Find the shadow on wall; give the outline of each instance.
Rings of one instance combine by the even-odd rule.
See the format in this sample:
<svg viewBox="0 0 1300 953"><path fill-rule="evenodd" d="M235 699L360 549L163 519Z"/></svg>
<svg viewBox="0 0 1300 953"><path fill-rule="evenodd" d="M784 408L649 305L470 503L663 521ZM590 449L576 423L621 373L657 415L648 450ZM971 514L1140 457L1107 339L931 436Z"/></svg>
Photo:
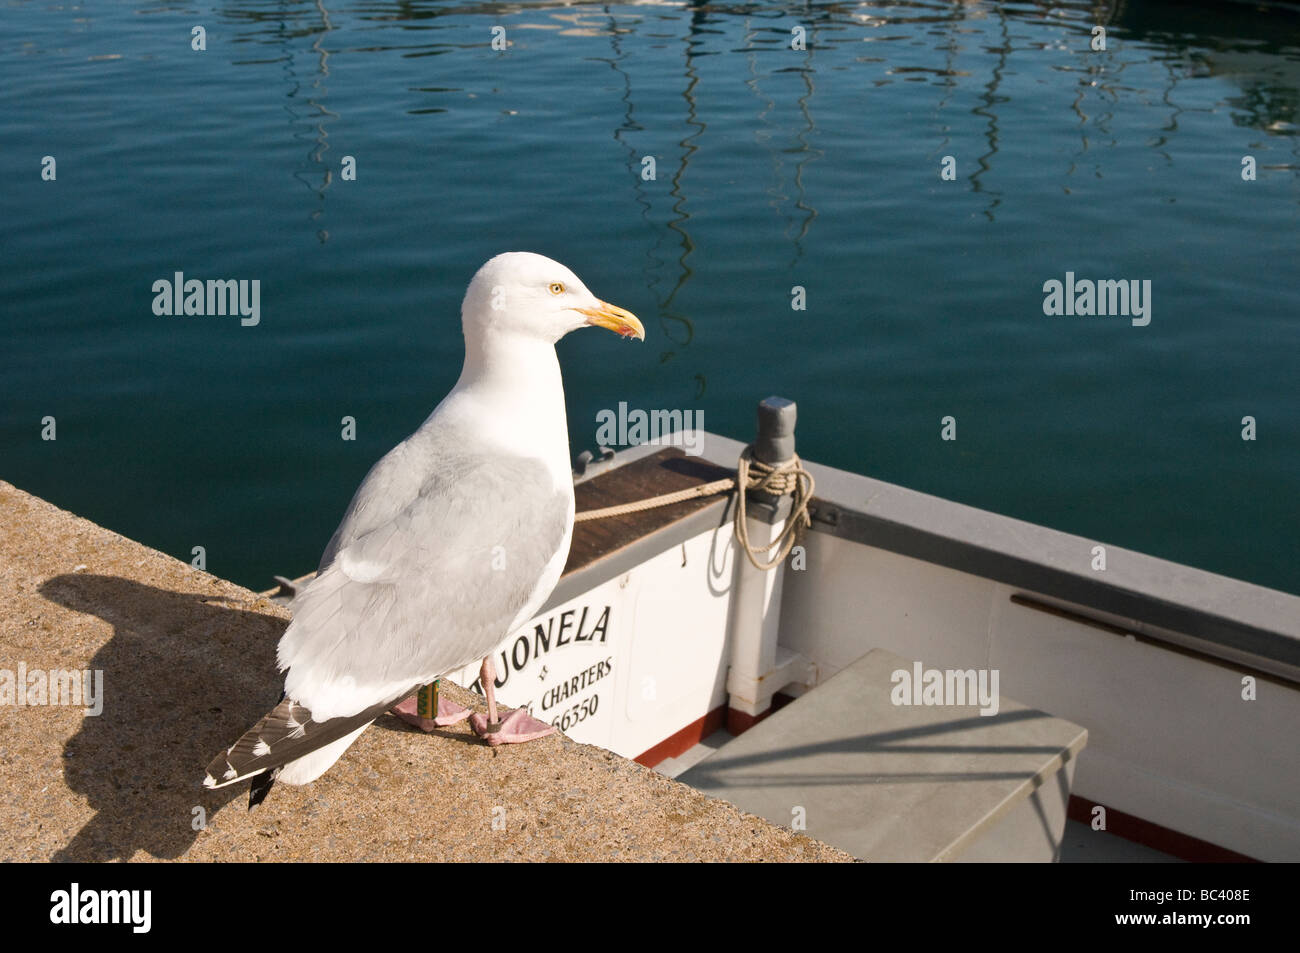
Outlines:
<svg viewBox="0 0 1300 953"><path fill-rule="evenodd" d="M138 851L169 860L185 853L197 838L195 808L201 807L207 820L225 803L245 796L246 784L210 791L201 786L206 764L276 703L283 683L275 667L275 647L288 621L238 605L225 597L167 591L117 577L87 574L64 574L42 584L39 591L48 600L75 611L99 617L114 626L114 634L87 666L104 671L104 708L99 716L84 718L80 731L67 742L62 756L66 787L85 796L96 815L52 858L57 861L96 862L128 859Z"/></svg>

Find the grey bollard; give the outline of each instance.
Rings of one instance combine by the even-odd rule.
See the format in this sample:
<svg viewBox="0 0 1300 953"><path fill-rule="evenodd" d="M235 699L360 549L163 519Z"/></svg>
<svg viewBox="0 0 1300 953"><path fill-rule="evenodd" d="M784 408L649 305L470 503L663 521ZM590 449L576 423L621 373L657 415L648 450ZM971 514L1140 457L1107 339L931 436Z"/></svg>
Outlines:
<svg viewBox="0 0 1300 953"><path fill-rule="evenodd" d="M777 396L771 396L758 403L757 412L758 433L753 443L753 458L772 466L787 461L796 454L794 434L798 407L794 401ZM773 511L751 514L769 521L784 518L789 508L789 502L787 498L784 505L778 505ZM774 505L783 498L761 491L751 491L751 499Z"/></svg>
<svg viewBox="0 0 1300 953"><path fill-rule="evenodd" d="M757 412L758 433L753 445L753 456L762 462L771 465L788 461L795 453L794 433L797 416L797 406L795 402L778 396L772 396L758 403Z"/></svg>

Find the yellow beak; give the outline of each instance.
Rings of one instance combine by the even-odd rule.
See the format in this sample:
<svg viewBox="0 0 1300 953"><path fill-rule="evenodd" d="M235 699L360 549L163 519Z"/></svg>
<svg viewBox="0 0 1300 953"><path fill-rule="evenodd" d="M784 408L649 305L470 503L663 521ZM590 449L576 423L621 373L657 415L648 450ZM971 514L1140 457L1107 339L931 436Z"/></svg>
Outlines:
<svg viewBox="0 0 1300 953"><path fill-rule="evenodd" d="M600 307L594 309L582 308L574 309L588 317L587 324L613 331L625 337L631 337L644 341L645 333L643 325L631 312L601 300Z"/></svg>

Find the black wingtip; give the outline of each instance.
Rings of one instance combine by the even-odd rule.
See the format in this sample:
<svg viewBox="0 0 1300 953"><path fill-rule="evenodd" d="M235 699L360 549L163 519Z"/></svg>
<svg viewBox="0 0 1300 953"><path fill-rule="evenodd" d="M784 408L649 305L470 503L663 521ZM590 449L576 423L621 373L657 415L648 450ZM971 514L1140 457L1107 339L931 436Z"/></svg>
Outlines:
<svg viewBox="0 0 1300 953"><path fill-rule="evenodd" d="M248 811L252 810L263 802L270 792L279 773L279 769L274 769L254 776L249 791Z"/></svg>

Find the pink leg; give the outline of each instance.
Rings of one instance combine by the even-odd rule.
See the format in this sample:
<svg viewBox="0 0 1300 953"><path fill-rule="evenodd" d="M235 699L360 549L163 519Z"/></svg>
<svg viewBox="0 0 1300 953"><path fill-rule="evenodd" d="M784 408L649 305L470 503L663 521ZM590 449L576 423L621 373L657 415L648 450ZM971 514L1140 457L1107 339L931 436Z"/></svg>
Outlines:
<svg viewBox="0 0 1300 953"><path fill-rule="evenodd" d="M437 714L433 717L428 717L427 711L421 712L421 695L431 690L434 686L426 686L421 691L390 709L397 717L427 732L439 727L445 727L459 722L467 718L471 714L470 710L448 700L439 694L437 698Z"/></svg>
<svg viewBox="0 0 1300 953"><path fill-rule="evenodd" d="M483 660L480 677L488 705L488 716L476 713L470 717L471 727L492 746L509 743L523 743L555 733L556 728L534 718L524 709L510 710L498 723L498 712L495 699L495 668L490 655Z"/></svg>
<svg viewBox="0 0 1300 953"><path fill-rule="evenodd" d="M480 673L480 683L484 689L488 710L487 724L490 731L496 731L498 727L498 713L495 701L495 678L496 674L492 656L487 656L483 661Z"/></svg>

